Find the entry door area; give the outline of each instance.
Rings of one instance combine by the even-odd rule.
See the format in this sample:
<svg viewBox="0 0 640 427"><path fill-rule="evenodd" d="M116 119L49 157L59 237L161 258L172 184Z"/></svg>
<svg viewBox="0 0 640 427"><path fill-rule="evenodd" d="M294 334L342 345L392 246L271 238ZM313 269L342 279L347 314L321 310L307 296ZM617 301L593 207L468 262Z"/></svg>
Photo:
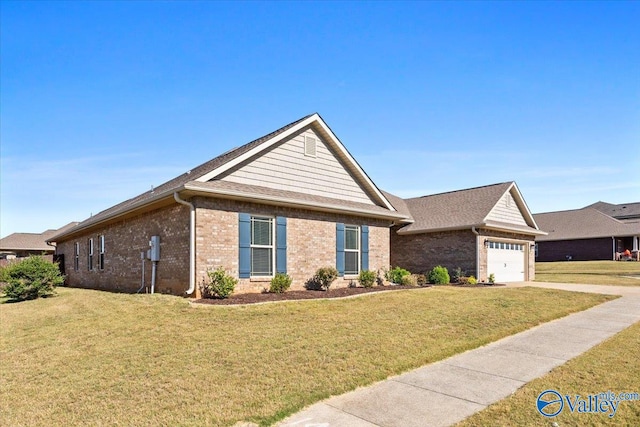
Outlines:
<svg viewBox="0 0 640 427"><path fill-rule="evenodd" d="M517 282L525 280L525 249L523 244L499 242L489 242L487 258L487 274L494 274L496 282Z"/></svg>

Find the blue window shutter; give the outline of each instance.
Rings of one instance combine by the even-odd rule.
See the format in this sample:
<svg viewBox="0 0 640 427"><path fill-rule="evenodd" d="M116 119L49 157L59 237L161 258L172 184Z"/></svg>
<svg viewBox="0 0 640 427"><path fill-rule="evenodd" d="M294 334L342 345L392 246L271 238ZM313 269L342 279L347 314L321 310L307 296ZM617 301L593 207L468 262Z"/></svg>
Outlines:
<svg viewBox="0 0 640 427"><path fill-rule="evenodd" d="M345 257L344 253L345 243L345 227L343 223L336 223L336 268L340 277L344 276L345 264Z"/></svg>
<svg viewBox="0 0 640 427"><path fill-rule="evenodd" d="M361 228L361 270L369 270L369 233L368 226L364 225Z"/></svg>
<svg viewBox="0 0 640 427"><path fill-rule="evenodd" d="M239 278L249 278L251 271L251 251L250 247L251 243L251 215L244 213L239 213Z"/></svg>
<svg viewBox="0 0 640 427"><path fill-rule="evenodd" d="M287 270L287 235L286 231L287 219L286 217L276 217L276 272L286 274Z"/></svg>

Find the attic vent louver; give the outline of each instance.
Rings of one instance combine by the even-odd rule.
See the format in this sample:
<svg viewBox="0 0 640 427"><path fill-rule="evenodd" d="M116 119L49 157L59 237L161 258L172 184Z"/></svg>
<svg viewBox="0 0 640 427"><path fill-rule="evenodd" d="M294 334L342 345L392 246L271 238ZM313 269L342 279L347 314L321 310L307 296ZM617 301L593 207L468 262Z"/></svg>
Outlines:
<svg viewBox="0 0 640 427"><path fill-rule="evenodd" d="M305 136L304 151L305 156L315 157L317 156L316 151L316 146L317 142L316 138L309 136Z"/></svg>

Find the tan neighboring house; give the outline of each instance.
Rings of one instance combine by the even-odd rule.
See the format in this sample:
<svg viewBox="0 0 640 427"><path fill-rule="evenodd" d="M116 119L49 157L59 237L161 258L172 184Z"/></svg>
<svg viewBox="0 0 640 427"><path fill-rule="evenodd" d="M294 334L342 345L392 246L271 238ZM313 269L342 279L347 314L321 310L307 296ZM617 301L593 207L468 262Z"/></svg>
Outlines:
<svg viewBox="0 0 640 427"><path fill-rule="evenodd" d="M200 296L199 284L204 280L208 269L221 266L238 279L237 292L262 291L276 273L288 273L293 279L292 289L301 289L319 267L334 266L340 273L335 286L347 286L363 269L378 270L390 265L389 237L391 225L411 223L411 217L399 211L373 182L319 115L312 114L209 161L147 192L112 207L50 238L57 246L56 253L63 256L68 285L72 286L127 291L135 291L145 288L178 295Z"/></svg>
<svg viewBox="0 0 640 427"><path fill-rule="evenodd" d="M13 259L27 257L31 255L53 255L55 250L55 246L47 244L47 240L56 234L63 232L73 227L79 223L72 222L57 230L51 229L47 230L42 233L14 233L0 239L0 259L10 260Z"/></svg>
<svg viewBox="0 0 640 427"><path fill-rule="evenodd" d="M533 280L535 275L535 263L534 250L536 237L546 235L539 228L517 186L513 181L498 184L402 200L387 195L400 210L415 221L410 224L395 224L391 233L391 264L418 273L425 273L437 265L446 266L450 272L457 267L485 282L492 273L498 282L509 282Z"/></svg>

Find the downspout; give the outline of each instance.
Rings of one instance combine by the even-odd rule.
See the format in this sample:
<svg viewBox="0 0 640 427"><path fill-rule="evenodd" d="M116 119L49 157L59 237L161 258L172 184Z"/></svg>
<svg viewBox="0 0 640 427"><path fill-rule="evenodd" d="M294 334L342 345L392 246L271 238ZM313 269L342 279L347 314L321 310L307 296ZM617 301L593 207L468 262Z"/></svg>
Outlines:
<svg viewBox="0 0 640 427"><path fill-rule="evenodd" d="M188 295L193 294L195 290L195 258L196 254L195 247L195 206L191 203L187 201L180 198L178 192L174 192L174 198L177 203L185 205L190 207L190 246L189 244L190 252L190 266L189 285L189 289L185 293Z"/></svg>
<svg viewBox="0 0 640 427"><path fill-rule="evenodd" d="M614 261L617 261L616 252L616 247L615 236L612 236L612 256Z"/></svg>
<svg viewBox="0 0 640 427"><path fill-rule="evenodd" d="M472 226L471 230L476 236L476 277L480 282L480 274L479 276L480 268L480 253L479 242L480 236L478 231L477 231L475 226Z"/></svg>

